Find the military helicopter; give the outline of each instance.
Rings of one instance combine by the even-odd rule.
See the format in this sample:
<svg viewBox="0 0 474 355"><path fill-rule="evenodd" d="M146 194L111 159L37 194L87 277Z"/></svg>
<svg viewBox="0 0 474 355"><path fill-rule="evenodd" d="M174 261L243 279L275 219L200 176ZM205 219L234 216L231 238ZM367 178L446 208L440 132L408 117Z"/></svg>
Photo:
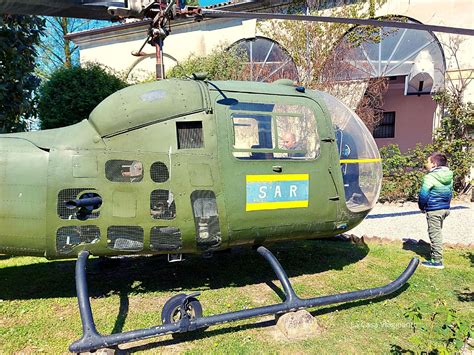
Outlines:
<svg viewBox="0 0 474 355"><path fill-rule="evenodd" d="M88 119L69 127L43 131L0 135L0 218L0 252L15 255L44 256L51 259L78 257L76 268L76 285L84 336L69 347L72 352L84 352L169 333L182 333L222 323L269 314L279 314L305 308L383 296L400 288L412 275L419 262L414 257L398 279L382 287L308 299L298 298L278 260L262 244L287 240L331 237L350 230L362 221L376 202L380 191L382 174L381 159L372 136L358 116L337 99L325 93L307 89L287 80L279 80L271 84L233 81L207 81L204 75L195 74L190 80L165 80L128 87L110 96L95 108ZM166 254L170 261L180 261L183 254L207 254L241 245L259 246L257 250L270 264L282 284L286 297L284 303L204 317L196 294L178 294L167 301L162 310L162 325L105 336L96 331L87 289L86 265L89 255L100 256ZM302 19L295 15L236 13L181 6L180 2L136 0L123 4L89 0L26 1L18 0L0 4L0 12L67 16L103 19L135 17L152 19L147 43L155 45L160 59L163 41L169 32L169 21L180 16L193 16L197 18L223 16ZM311 21L336 21L394 27L413 26L427 30L459 32L473 34L471 30L372 20L322 18L310 16L303 19Z"/></svg>

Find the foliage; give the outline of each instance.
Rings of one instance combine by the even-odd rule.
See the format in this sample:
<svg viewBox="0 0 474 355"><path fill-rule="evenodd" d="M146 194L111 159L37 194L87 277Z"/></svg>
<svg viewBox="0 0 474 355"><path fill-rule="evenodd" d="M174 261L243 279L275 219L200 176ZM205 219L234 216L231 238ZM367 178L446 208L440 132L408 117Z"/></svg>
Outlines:
<svg viewBox="0 0 474 355"><path fill-rule="evenodd" d="M242 71L244 62L243 55L235 51L228 49L222 45L215 49L207 56L198 56L193 54L190 56L183 62L175 66L166 74L168 78L173 77L177 78L188 77L195 73L207 73L207 78L211 80L238 80Z"/></svg>
<svg viewBox="0 0 474 355"><path fill-rule="evenodd" d="M428 304L424 302L418 302L406 309L404 316L412 322L413 336L409 338L409 342L415 347L417 353L419 352L427 354L447 354L457 352L465 345L474 332L474 326L467 320L461 318L458 311L448 306L446 302L439 299L432 304ZM398 352L402 352L400 347L397 347ZM409 352L406 348L403 352Z"/></svg>
<svg viewBox="0 0 474 355"><path fill-rule="evenodd" d="M44 22L40 17L20 16L0 15L0 133L24 131L28 129L31 121L36 116L36 102L34 93L40 83L40 79L33 74L35 66L36 56L35 46L39 43L41 34L44 28Z"/></svg>
<svg viewBox="0 0 474 355"><path fill-rule="evenodd" d="M466 178L470 172L470 168L474 163L474 158L472 152L472 141L469 136L469 128L474 126L474 105L470 102L464 103L461 95L451 92L446 91L435 94L434 99L443 109L440 127L435 131L434 144L436 150L443 152L447 155L450 168L454 171L454 189L459 192L463 191L467 184Z"/></svg>
<svg viewBox="0 0 474 355"><path fill-rule="evenodd" d="M127 86L125 82L109 72L101 66L97 64L88 64L83 67L61 68L52 74L50 80L43 84L39 91L39 103L38 110L41 127L43 129L57 128L73 124L87 118L96 105L108 96L117 91Z"/></svg>
<svg viewBox="0 0 474 355"><path fill-rule="evenodd" d="M382 188L379 200L382 202L404 200L416 201L421 187L422 178L426 172L424 169L424 165L428 156L433 152L433 145L428 145L424 146L418 145L413 149L409 150L406 154L402 154L398 146L393 144L385 146L380 149L380 153L382 158L383 174Z"/></svg>

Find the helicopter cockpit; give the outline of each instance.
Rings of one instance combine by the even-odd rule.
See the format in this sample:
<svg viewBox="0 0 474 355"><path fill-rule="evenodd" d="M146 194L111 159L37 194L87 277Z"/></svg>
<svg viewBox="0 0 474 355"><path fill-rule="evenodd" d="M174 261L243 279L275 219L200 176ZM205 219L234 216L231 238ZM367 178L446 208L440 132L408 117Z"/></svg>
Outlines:
<svg viewBox="0 0 474 355"><path fill-rule="evenodd" d="M348 209L353 212L362 212L373 208L378 198L380 192L382 179L382 168L381 159L376 144L369 131L358 115L351 110L341 102L332 96L321 91L320 94L324 100L329 111L335 132L344 186L345 198L346 204Z"/></svg>

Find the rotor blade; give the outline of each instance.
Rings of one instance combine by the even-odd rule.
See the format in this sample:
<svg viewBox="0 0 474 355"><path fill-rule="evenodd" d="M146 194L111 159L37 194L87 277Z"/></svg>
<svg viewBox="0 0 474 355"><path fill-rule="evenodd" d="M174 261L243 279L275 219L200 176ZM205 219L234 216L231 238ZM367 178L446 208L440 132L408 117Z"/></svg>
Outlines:
<svg viewBox="0 0 474 355"><path fill-rule="evenodd" d="M202 9L201 12L202 16L209 18L232 18L255 19L268 19L291 20L302 21L321 22L344 23L348 24L365 25L383 27L407 28L408 29L450 33L462 35L474 35L474 30L470 29L444 26L428 25L422 24L371 19L345 18L318 16L294 15L266 13L257 13L235 12L207 9Z"/></svg>
<svg viewBox="0 0 474 355"><path fill-rule="evenodd" d="M124 6L124 1L83 0L0 0L0 14L25 15L34 15L51 16L70 17L103 20L111 20L113 17L107 11L108 6Z"/></svg>

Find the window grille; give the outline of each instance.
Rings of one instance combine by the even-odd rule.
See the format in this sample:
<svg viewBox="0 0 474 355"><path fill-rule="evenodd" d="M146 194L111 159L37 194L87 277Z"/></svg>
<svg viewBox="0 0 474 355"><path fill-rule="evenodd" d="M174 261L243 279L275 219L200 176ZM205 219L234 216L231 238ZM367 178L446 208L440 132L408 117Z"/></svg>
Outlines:
<svg viewBox="0 0 474 355"><path fill-rule="evenodd" d="M204 147L203 133L201 121L197 121L193 122L176 122L177 131L178 145L178 149L191 149L200 148Z"/></svg>

